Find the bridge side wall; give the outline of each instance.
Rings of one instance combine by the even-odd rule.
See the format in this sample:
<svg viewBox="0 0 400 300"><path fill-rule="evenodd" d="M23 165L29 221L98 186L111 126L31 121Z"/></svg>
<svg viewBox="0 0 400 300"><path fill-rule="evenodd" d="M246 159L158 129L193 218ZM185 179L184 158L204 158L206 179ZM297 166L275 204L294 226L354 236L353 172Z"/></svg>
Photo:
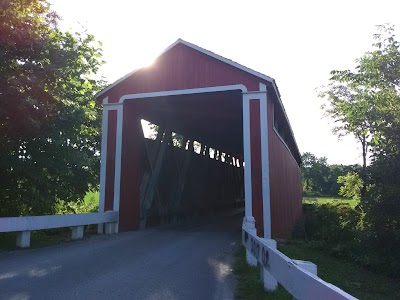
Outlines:
<svg viewBox="0 0 400 300"><path fill-rule="evenodd" d="M302 212L302 199L301 174L299 166L287 146L279 136L274 126L274 118L278 118L280 115L274 116L274 101L268 96L268 122L269 158L270 180L271 222L272 238L287 238L291 235L293 228L300 217Z"/></svg>

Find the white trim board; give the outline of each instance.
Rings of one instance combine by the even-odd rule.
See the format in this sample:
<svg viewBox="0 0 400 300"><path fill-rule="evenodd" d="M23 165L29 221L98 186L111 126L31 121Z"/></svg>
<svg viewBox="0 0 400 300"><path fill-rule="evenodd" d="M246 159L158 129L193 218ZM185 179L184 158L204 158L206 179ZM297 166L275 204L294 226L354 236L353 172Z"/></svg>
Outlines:
<svg viewBox="0 0 400 300"><path fill-rule="evenodd" d="M267 88L265 84L259 83L259 89L264 93L260 95L260 128L261 154L262 176L262 187L263 209L264 238L270 239L272 234L271 229L271 215L270 192L269 151L269 147L268 138L269 134L268 129L268 117L267 94Z"/></svg>
<svg viewBox="0 0 400 300"><path fill-rule="evenodd" d="M243 91L241 93L247 92L247 88L241 84L235 84L237 85L218 86L203 88L188 89L154 92L134 94L128 94L123 96L119 99L119 103L123 103L126 100L157 97L172 96L182 95L197 94L216 92L232 91L237 90Z"/></svg>
<svg viewBox="0 0 400 300"><path fill-rule="evenodd" d="M252 213L252 191L251 158L251 152L250 129L250 104L251 94L243 94L243 147L244 179L245 213L246 220L254 219Z"/></svg>
<svg viewBox="0 0 400 300"><path fill-rule="evenodd" d="M100 184L99 207L99 212L104 212L105 202L105 198L106 176L107 151L108 129L108 119L109 111L104 109L103 110L102 120L101 145L101 154L100 177ZM108 101L108 97L107 96L103 101L104 104Z"/></svg>
<svg viewBox="0 0 400 300"><path fill-rule="evenodd" d="M202 88L178 90L156 92L133 94L124 95L120 98L118 103L107 104L105 100L103 110L107 110L108 106L117 110L117 120L116 137L115 160L114 187L114 197L113 210L118 212L120 204L121 175L122 153L123 122L123 109L124 107L123 102L126 100L160 97L178 95L185 95L202 93L206 93L227 91L240 90L244 93L247 92L247 88L241 84L236 84L238 85L221 86ZM115 227L115 232L118 233L118 221Z"/></svg>

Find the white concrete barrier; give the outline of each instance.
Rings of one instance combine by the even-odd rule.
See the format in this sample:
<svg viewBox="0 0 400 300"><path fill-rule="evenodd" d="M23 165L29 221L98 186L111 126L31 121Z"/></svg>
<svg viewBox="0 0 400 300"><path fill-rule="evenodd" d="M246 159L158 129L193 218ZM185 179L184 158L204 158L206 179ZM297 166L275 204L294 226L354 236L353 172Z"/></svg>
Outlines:
<svg viewBox="0 0 400 300"><path fill-rule="evenodd" d="M288 257L272 246L274 241L257 237L255 233L244 226L242 229L242 241L247 250L258 262L261 266L262 270L264 286L267 290L272 290L277 286L274 281L275 280L279 282L295 299L312 299L316 300L335 299L347 299L352 300L357 299L339 288L331 284L326 282L317 276L317 266L312 263L303 261L293 260Z"/></svg>
<svg viewBox="0 0 400 300"><path fill-rule="evenodd" d="M114 211L107 211L107 212L76 214L54 215L19 217L10 217L0 218L0 232L17 232L17 247L25 248L30 246L30 232L34 230L39 230L55 228L73 227L72 234L72 239L79 239L83 238L84 225L95 224L105 224L106 228L105 233L110 234L115 233L114 226L118 219L118 212Z"/></svg>

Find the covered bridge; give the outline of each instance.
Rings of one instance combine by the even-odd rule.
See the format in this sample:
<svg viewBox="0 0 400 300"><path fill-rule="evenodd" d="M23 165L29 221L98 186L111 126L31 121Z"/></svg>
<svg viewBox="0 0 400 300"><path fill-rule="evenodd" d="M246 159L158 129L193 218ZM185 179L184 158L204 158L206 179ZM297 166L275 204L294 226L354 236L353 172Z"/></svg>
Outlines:
<svg viewBox="0 0 400 300"><path fill-rule="evenodd" d="M134 71L112 84L96 95L97 100L103 103L102 139L101 152L100 211L114 210L119 212L119 222L116 230L132 230L189 215L200 215L211 211L239 205L245 201L245 221L250 225L255 223L258 236L286 238L301 214L301 176L299 166L301 162L300 154L274 79L185 41L179 39L164 51L151 66ZM153 139L145 138L142 127L142 119L157 125L158 133Z"/></svg>

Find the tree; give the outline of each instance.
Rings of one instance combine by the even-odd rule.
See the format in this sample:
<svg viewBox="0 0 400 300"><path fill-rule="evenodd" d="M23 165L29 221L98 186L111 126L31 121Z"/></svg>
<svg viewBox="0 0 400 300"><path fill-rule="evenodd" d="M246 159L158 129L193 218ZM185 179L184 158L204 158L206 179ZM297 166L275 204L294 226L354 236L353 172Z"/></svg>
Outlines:
<svg viewBox="0 0 400 300"><path fill-rule="evenodd" d="M400 58L399 45L393 34L393 25L378 26L380 33L373 36L378 41L373 44L374 51L368 52L356 61L357 65L355 71L332 71L329 85L323 88L319 95L328 101L328 105L322 105L326 115L332 118L336 124L332 132L340 136L352 133L362 145L363 168L362 177L364 183L362 191L363 196L366 191L366 179L367 156L370 151L373 156L384 155L390 147L398 148L398 132L393 128L398 128L399 121L400 104L398 100L400 67Z"/></svg>
<svg viewBox="0 0 400 300"><path fill-rule="evenodd" d="M6 0L0 2L0 58L0 183L0 215L40 214L53 212L54 204L59 200L71 201L83 198L89 187L97 187L99 164L100 108L95 102L94 93L102 88L103 81L93 78L102 62L100 46L91 34L62 32L57 28L58 15L50 10L49 4L43 0Z"/></svg>
<svg viewBox="0 0 400 300"><path fill-rule="evenodd" d="M361 206L364 212L363 223L363 233L367 246L375 251L385 262L385 267L389 269L392 275L400 276L400 261L398 255L400 248L400 224L398 220L400 213L400 192L399 188L400 176L400 44L396 39L393 26L386 24L378 27L379 32L374 37L373 50L366 53L356 61L357 65L355 71L333 71L330 85L320 94L327 98L330 105L326 110L327 114L335 120L345 130L356 135L364 133L371 158L371 164L367 169L364 162L362 199ZM366 190L367 183L370 187ZM337 89L337 85L342 87Z"/></svg>
<svg viewBox="0 0 400 300"><path fill-rule="evenodd" d="M303 177L303 188L304 192L311 192L315 193L319 195L325 195L327 190L329 173L329 167L327 163L327 158L323 157L319 158L309 152L302 153L302 164L301 168Z"/></svg>
<svg viewBox="0 0 400 300"><path fill-rule="evenodd" d="M358 173L354 172L349 172L344 176L340 176L337 178L337 182L341 184L339 191L339 195L340 195L347 198L351 198L354 200L358 201L360 200L361 190L363 183Z"/></svg>
<svg viewBox="0 0 400 300"><path fill-rule="evenodd" d="M328 165L326 157L317 158L314 154L308 152L302 153L302 161L303 163L301 167L302 175L303 179L302 180L303 193L308 194L314 194L326 196L338 196L340 187L338 183L338 177L343 176L350 172L360 173L360 165Z"/></svg>
<svg viewBox="0 0 400 300"><path fill-rule="evenodd" d="M334 133L341 137L349 134L353 134L362 146L363 168L365 171L369 143L371 135L369 130L370 125L365 117L369 113L369 109L363 89L358 86L353 85L347 76L347 71L332 71L331 83L329 85L320 95L328 100L329 105L323 105L322 107L325 111L325 115L331 117L336 124L333 129Z"/></svg>
<svg viewBox="0 0 400 300"><path fill-rule="evenodd" d="M350 173L354 173L361 174L361 166L359 165L341 165L335 164L333 165L329 165L330 172L330 176L328 180L330 184L329 193L329 195L340 195L340 189L341 185L342 184L338 183L338 178L341 176L346 176L346 174Z"/></svg>

